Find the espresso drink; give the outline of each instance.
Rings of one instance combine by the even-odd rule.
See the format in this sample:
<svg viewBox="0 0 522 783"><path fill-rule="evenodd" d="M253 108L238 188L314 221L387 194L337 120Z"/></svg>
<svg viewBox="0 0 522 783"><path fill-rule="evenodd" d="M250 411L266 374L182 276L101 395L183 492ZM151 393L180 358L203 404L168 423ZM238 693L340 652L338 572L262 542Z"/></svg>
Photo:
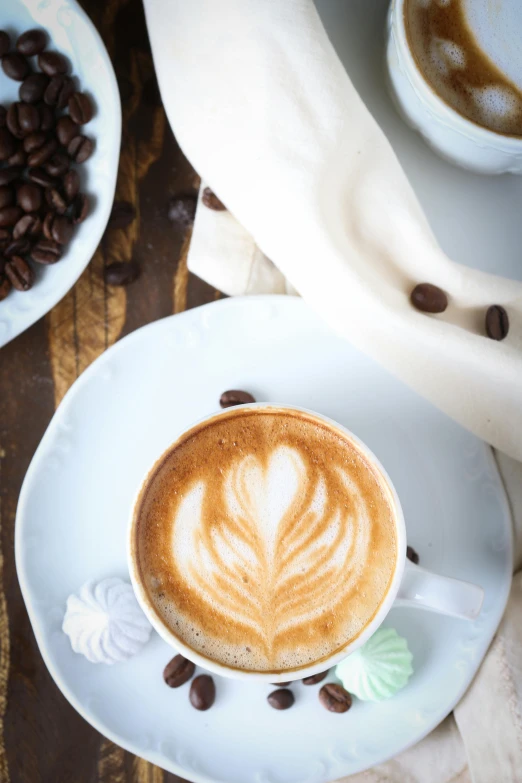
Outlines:
<svg viewBox="0 0 522 783"><path fill-rule="evenodd" d="M254 671L275 672L303 667L330 656L358 636L375 616L389 589L396 568L397 552L394 501L386 480L348 436L312 415L292 410L262 408L258 409L233 409L191 429L162 456L145 482L135 509L133 546L138 569L151 606L165 625L183 642L202 655L233 668Z"/></svg>
<svg viewBox="0 0 522 783"><path fill-rule="evenodd" d="M519 0L504 0L506 13L492 12L491 8L483 2L473 6L478 0L411 0L404 0L404 19L409 47L423 76L441 98L455 110L476 124L503 135L522 136L522 60L518 43L520 10L515 7ZM491 45L497 35L499 40L507 40L511 34L516 34L510 64L513 69L520 62L517 84L501 70L480 46L472 29L484 32ZM467 14L468 10L473 13L473 28Z"/></svg>

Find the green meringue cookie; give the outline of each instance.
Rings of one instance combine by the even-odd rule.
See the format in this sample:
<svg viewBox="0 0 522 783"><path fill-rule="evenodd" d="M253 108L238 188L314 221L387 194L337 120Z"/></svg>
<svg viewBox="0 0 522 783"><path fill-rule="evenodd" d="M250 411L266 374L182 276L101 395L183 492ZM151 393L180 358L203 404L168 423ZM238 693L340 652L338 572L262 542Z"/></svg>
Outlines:
<svg viewBox="0 0 522 783"><path fill-rule="evenodd" d="M413 671L412 662L413 657L405 640L393 628L381 628L360 648L336 666L335 672L345 688L361 700L378 702L390 698L406 685Z"/></svg>

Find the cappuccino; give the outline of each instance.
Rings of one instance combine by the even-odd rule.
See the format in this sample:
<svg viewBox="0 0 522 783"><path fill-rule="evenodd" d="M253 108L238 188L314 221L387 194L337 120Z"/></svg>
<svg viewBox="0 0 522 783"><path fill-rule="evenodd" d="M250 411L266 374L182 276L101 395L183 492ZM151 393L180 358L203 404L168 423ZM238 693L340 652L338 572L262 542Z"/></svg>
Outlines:
<svg viewBox="0 0 522 783"><path fill-rule="evenodd" d="M500 134L522 137L522 59L519 46L520 28L522 21L521 7L518 0L502 0L493 6L482 0L404 0L404 21L408 44L419 70L435 92L453 109L476 124Z"/></svg>
<svg viewBox="0 0 522 783"><path fill-rule="evenodd" d="M132 540L133 555L151 612L182 642L204 657L233 669L262 672L279 672L298 669L331 657L359 636L374 618L389 591L397 565L397 523L393 495L385 478L350 435L311 414L289 408L233 408L192 428L163 454L145 481L135 507Z"/></svg>

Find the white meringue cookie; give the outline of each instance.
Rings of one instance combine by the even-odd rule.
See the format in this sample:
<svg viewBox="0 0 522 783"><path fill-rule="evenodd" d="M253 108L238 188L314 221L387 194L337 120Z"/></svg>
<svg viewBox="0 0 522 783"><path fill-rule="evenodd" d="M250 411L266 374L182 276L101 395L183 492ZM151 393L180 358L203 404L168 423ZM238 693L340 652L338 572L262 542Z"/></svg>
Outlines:
<svg viewBox="0 0 522 783"><path fill-rule="evenodd" d="M131 585L118 578L107 578L98 582L91 580L84 584L78 594L73 594L68 598L62 629L69 637L74 652L83 654L90 662L111 664L128 659L138 653L149 638L152 627L138 604Z"/></svg>

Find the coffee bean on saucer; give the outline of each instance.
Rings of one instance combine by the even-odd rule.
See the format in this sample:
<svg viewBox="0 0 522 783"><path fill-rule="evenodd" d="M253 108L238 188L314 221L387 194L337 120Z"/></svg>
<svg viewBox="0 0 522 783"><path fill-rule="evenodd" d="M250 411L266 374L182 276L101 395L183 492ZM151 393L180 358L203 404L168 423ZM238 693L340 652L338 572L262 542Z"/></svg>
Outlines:
<svg viewBox="0 0 522 783"><path fill-rule="evenodd" d="M63 152L57 151L51 157L42 167L53 177L61 177L69 170L69 157Z"/></svg>
<svg viewBox="0 0 522 783"><path fill-rule="evenodd" d="M78 224L83 222L86 218L89 212L89 202L87 197L85 194L79 193L74 200L72 206L71 216L73 224Z"/></svg>
<svg viewBox="0 0 522 783"><path fill-rule="evenodd" d="M15 152L16 148L16 143L15 139L10 132L6 127L0 127L0 161L5 161Z"/></svg>
<svg viewBox="0 0 522 783"><path fill-rule="evenodd" d="M507 335L509 331L509 319L505 308L499 305L491 305L486 312L485 325L486 333L489 338L499 341L503 340Z"/></svg>
<svg viewBox="0 0 522 783"><path fill-rule="evenodd" d="M67 210L67 204L60 192L56 187L52 187L45 190L45 198L47 203L51 210L56 212L61 215L65 214Z"/></svg>
<svg viewBox="0 0 522 783"><path fill-rule="evenodd" d="M273 685L280 688L284 688L292 684L291 683L289 680L288 682L274 683L270 683Z"/></svg>
<svg viewBox="0 0 522 783"><path fill-rule="evenodd" d="M428 283L422 283L415 286L410 295L410 300L413 306L420 311L432 314L441 313L445 311L448 305L448 298L445 292L435 285Z"/></svg>
<svg viewBox="0 0 522 783"><path fill-rule="evenodd" d="M58 145L56 139L52 138L46 141L42 146L32 152L28 157L27 162L30 167L40 167L49 160L56 150Z"/></svg>
<svg viewBox="0 0 522 783"><path fill-rule="evenodd" d="M136 210L133 204L127 201L114 201L108 223L111 228L123 229L133 222L136 216Z"/></svg>
<svg viewBox="0 0 522 783"><path fill-rule="evenodd" d="M47 265L53 264L60 260L62 253L62 249L54 240L50 240L45 238L41 238L32 249L30 255L33 261L40 264Z"/></svg>
<svg viewBox="0 0 522 783"><path fill-rule="evenodd" d="M26 236L36 237L42 232L42 223L38 215L24 214L13 227L13 239L16 240Z"/></svg>
<svg viewBox="0 0 522 783"><path fill-rule="evenodd" d="M36 73L30 73L23 81L19 89L19 96L21 101L32 104L41 100L49 83L49 77L42 73L38 72Z"/></svg>
<svg viewBox="0 0 522 783"><path fill-rule="evenodd" d="M12 241L3 251L6 258L13 256L24 256L30 251L31 247L31 243L29 239L25 237L21 237Z"/></svg>
<svg viewBox="0 0 522 783"><path fill-rule="evenodd" d="M44 30L40 29L31 29L20 35L16 42L16 49L23 55L27 56L27 57L39 54L44 50L47 44L47 36Z"/></svg>
<svg viewBox="0 0 522 783"><path fill-rule="evenodd" d="M209 675L199 675L192 681L189 694L190 702L195 709L202 711L208 710L213 704L215 700L215 686L213 678Z"/></svg>
<svg viewBox="0 0 522 783"><path fill-rule="evenodd" d="M23 214L22 209L18 206L7 206L0 210L0 227L4 228L7 227L14 226Z"/></svg>
<svg viewBox="0 0 522 783"><path fill-rule="evenodd" d="M58 52L50 51L44 51L39 54L38 59L38 64L41 70L46 74L51 77L55 76L59 74L63 74L67 72L68 66L66 58Z"/></svg>
<svg viewBox="0 0 522 783"><path fill-rule="evenodd" d="M60 245L66 245L70 240L74 230L73 224L69 221L67 217L50 212L45 217L43 223L43 232L46 238L54 241Z"/></svg>
<svg viewBox="0 0 522 783"><path fill-rule="evenodd" d="M9 52L10 46L10 38L7 32L0 30L0 57L2 57Z"/></svg>
<svg viewBox="0 0 522 783"><path fill-rule="evenodd" d="M42 203L42 188L34 183L25 183L17 188L17 204L27 213L33 213L39 211Z"/></svg>
<svg viewBox="0 0 522 783"><path fill-rule="evenodd" d="M52 187L56 184L56 180L47 173L43 168L39 167L30 168L27 175L30 181L35 182L35 183L47 188Z"/></svg>
<svg viewBox="0 0 522 783"><path fill-rule="evenodd" d="M307 677L303 678L302 681L304 685L313 685L318 683L325 679L329 672L329 670Z"/></svg>
<svg viewBox="0 0 522 783"><path fill-rule="evenodd" d="M186 194L170 198L168 206L168 218L179 230L184 230L193 224L197 205L197 200L194 195Z"/></svg>
<svg viewBox="0 0 522 783"><path fill-rule="evenodd" d="M352 698L349 692L345 690L342 686L334 683L330 683L323 685L319 692L319 698L322 705L331 712L338 713L343 713L349 710L352 704Z"/></svg>
<svg viewBox="0 0 522 783"><path fill-rule="evenodd" d="M239 390L230 390L223 392L220 398L220 404L221 408L226 408L237 405L251 403L255 403L255 398L250 393Z"/></svg>
<svg viewBox="0 0 522 783"><path fill-rule="evenodd" d="M5 267L5 273L14 288L19 291L26 291L30 289L34 281L34 275L33 271L27 262L20 256L14 256L11 257Z"/></svg>
<svg viewBox="0 0 522 783"><path fill-rule="evenodd" d="M80 179L78 174L75 169L70 169L65 175L63 179L62 185L66 198L69 202L72 202L78 194L80 185Z"/></svg>
<svg viewBox="0 0 522 783"><path fill-rule="evenodd" d="M210 188L206 187L203 191L202 198L202 202L206 207L215 211L225 211L226 207L216 195Z"/></svg>
<svg viewBox="0 0 522 783"><path fill-rule="evenodd" d="M15 199L15 191L10 187L6 185L0 187L0 209L13 204Z"/></svg>
<svg viewBox="0 0 522 783"><path fill-rule="evenodd" d="M52 108L45 103L41 103L37 107L39 111L40 119L40 130L48 132L47 131L51 130L55 127L56 121L54 113Z"/></svg>
<svg viewBox="0 0 522 783"><path fill-rule="evenodd" d="M94 147L92 140L82 135L78 135L70 141L67 147L67 151L70 157L77 163L83 163L90 157L93 151Z"/></svg>
<svg viewBox="0 0 522 783"><path fill-rule="evenodd" d="M21 139L27 135L38 130L40 122L40 118L38 110L34 105L21 102L15 102L10 105L7 112L7 126L12 135L19 139Z"/></svg>
<svg viewBox="0 0 522 783"><path fill-rule="evenodd" d="M74 83L70 77L65 74L59 74L51 77L44 94L44 102L48 105L62 110L67 104L75 89Z"/></svg>
<svg viewBox="0 0 522 783"><path fill-rule="evenodd" d="M168 663L164 670L163 675L165 681L168 686L172 688L176 688L179 687L191 679L195 671L195 665L190 661L181 655L178 654Z"/></svg>
<svg viewBox="0 0 522 783"><path fill-rule="evenodd" d="M6 298L10 291L12 286L10 281L8 277L4 273L0 275L0 301Z"/></svg>
<svg viewBox="0 0 522 783"><path fill-rule="evenodd" d="M16 81L23 81L29 72L30 70L30 65L26 58L18 52L10 52L3 56L1 62L4 73L10 78Z"/></svg>
<svg viewBox="0 0 522 783"><path fill-rule="evenodd" d="M26 153L29 154L39 149L46 143L47 139L47 134L41 131L37 131L26 136L23 141L23 148Z"/></svg>
<svg viewBox="0 0 522 783"><path fill-rule="evenodd" d="M105 267L104 274L105 281L108 285L119 286L124 286L128 285L136 280L140 273L140 266L134 261L128 262L114 262Z"/></svg>
<svg viewBox="0 0 522 783"><path fill-rule="evenodd" d="M284 688L272 692L267 697L268 702L274 709L281 710L286 710L293 706L295 699L293 692L288 689Z"/></svg>
<svg viewBox="0 0 522 783"><path fill-rule="evenodd" d="M76 124L81 125L88 123L93 118L93 109L92 102L86 94L81 92L74 92L68 99L68 103L69 115Z"/></svg>
<svg viewBox="0 0 522 783"><path fill-rule="evenodd" d="M412 547L408 545L407 548L406 555L408 559L412 562L417 565L419 562L419 556L415 549Z"/></svg>
<svg viewBox="0 0 522 783"><path fill-rule="evenodd" d="M56 134L60 144L66 147L79 133L79 127L73 122L69 116L65 115L58 120L56 127Z"/></svg>

